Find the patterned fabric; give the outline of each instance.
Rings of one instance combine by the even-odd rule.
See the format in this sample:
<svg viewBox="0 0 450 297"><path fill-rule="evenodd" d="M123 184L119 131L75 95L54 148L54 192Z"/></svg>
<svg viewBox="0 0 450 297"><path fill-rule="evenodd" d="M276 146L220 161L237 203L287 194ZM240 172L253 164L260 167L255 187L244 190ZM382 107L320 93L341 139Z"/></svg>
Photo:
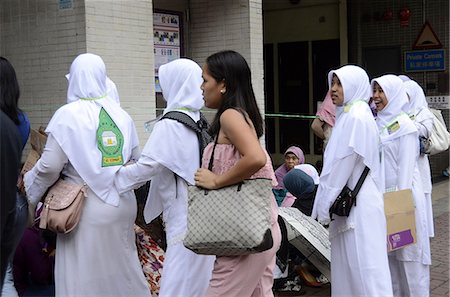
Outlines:
<svg viewBox="0 0 450 297"><path fill-rule="evenodd" d="M136 243L138 251L139 260L140 260L145 277L148 282L150 286L151 292L154 296L155 295L159 294L160 286L160 281L164 260L164 252L150 236L146 234L144 230L135 224L134 228L136 235Z"/></svg>
<svg viewBox="0 0 450 297"><path fill-rule="evenodd" d="M271 233L271 179L254 179L246 180L241 184L224 187L218 190L208 191L206 196L204 189L194 186L189 186L188 215L188 231L184 240L184 246L198 254L224 256L236 256L257 253L270 249L273 245Z"/></svg>

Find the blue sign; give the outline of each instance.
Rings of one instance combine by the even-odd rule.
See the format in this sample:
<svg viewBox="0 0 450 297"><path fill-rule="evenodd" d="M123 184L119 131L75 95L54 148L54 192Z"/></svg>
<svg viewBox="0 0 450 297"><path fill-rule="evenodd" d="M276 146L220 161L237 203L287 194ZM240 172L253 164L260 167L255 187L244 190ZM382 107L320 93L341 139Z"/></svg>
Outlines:
<svg viewBox="0 0 450 297"><path fill-rule="evenodd" d="M72 9L73 7L73 0L59 0L59 10Z"/></svg>
<svg viewBox="0 0 450 297"><path fill-rule="evenodd" d="M408 72L436 71L441 71L445 70L445 49L436 49L434 50L412 51L406 51L404 57L405 67L405 71Z"/></svg>

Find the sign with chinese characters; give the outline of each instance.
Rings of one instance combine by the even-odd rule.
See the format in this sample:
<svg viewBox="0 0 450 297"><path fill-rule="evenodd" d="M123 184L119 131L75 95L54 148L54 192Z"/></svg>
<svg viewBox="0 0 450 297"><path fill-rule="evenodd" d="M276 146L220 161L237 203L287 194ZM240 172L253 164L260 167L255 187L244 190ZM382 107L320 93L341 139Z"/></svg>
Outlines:
<svg viewBox="0 0 450 297"><path fill-rule="evenodd" d="M182 41L181 40L181 15L176 13L158 12L153 13L153 34L155 66L155 88L156 92L162 92L159 83L158 70L160 66L176 59L180 58Z"/></svg>
<svg viewBox="0 0 450 297"><path fill-rule="evenodd" d="M438 95L436 96L426 96L426 99L430 108L441 109L449 109L450 107L450 96L448 95Z"/></svg>
<svg viewBox="0 0 450 297"><path fill-rule="evenodd" d="M445 70L445 49L436 49L434 50L410 51L406 51L404 55L404 62L405 72L412 72L435 71L441 71Z"/></svg>

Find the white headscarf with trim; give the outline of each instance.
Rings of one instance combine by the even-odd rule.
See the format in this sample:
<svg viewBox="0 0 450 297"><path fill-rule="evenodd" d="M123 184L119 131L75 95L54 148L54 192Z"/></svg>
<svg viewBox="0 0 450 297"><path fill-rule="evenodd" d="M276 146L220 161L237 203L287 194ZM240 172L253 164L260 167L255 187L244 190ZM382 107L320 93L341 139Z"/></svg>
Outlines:
<svg viewBox="0 0 450 297"><path fill-rule="evenodd" d="M417 133L417 129L407 113L409 108L408 99L404 84L404 83L397 75L387 74L372 80L371 84L373 88L376 82L380 86L384 93L388 102L384 108L377 113L377 125L380 132L381 142L384 143L405 135L411 133ZM399 126L393 130L388 128L397 122Z"/></svg>
<svg viewBox="0 0 450 297"><path fill-rule="evenodd" d="M200 167L199 144L196 133L182 123L168 119L157 121L143 150L142 155L158 162L191 185L195 184L194 177L196 170ZM202 71L199 65L194 61L182 58L160 66L159 71L159 79L164 98L168 104L164 114L170 111L179 111L185 113L195 121L200 120L200 110L204 104L202 92L200 88L202 83ZM145 220L149 222L156 218L171 201L176 198L177 192L175 180L169 183L165 180L161 181L159 176L155 176L152 180L146 205L144 211Z"/></svg>
<svg viewBox="0 0 450 297"><path fill-rule="evenodd" d="M106 82L107 92L108 96L112 99L118 104L120 105L120 100L116 85L109 77L106 77ZM75 101L79 99L75 97L71 97L67 99L67 103L70 103ZM70 77L70 73L69 73L65 75L65 76L68 81Z"/></svg>
<svg viewBox="0 0 450 297"><path fill-rule="evenodd" d="M325 151L324 164L321 177L330 174L332 168L337 160L342 159L354 153L362 157L364 164L370 168L371 175L376 183L381 187L380 162L378 130L368 103L371 91L368 76L364 69L354 65L347 65L335 70L330 71L328 75L328 80L330 88L333 75L336 75L339 79L343 89L344 101L343 106L336 106L338 113L332 135Z"/></svg>
<svg viewBox="0 0 450 297"><path fill-rule="evenodd" d="M149 157L154 160L163 165L191 184L195 184L194 177L196 170L200 167L199 152L199 145L196 133L184 125L176 121L168 119L157 121L153 129L149 140L143 150L142 155ZM195 62L189 59L181 58L160 66L159 71L159 79L164 98L167 102L167 106L163 113L165 114L170 111L179 111L185 113L195 121L200 120L200 111L204 104L202 92L200 88L202 83L202 71L199 65Z"/></svg>
<svg viewBox="0 0 450 297"><path fill-rule="evenodd" d="M130 160L133 148L139 145L135 126L130 116L107 94L106 75L105 65L101 57L88 53L79 55L73 62L70 68L69 83L67 95L67 104L57 110L47 126L46 132L52 134L67 156L70 162L81 177L95 194L104 202L114 206L119 206L119 195L114 185L114 176L120 165L114 166L102 167L102 155L97 145L97 130L99 126L99 116L101 108L106 111L123 135L122 159L124 164Z"/></svg>

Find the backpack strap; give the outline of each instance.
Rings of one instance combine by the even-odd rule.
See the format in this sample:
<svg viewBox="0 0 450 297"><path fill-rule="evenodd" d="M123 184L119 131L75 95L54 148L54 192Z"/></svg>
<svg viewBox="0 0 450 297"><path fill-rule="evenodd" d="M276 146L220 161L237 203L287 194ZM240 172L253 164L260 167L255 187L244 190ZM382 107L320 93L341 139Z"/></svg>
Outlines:
<svg viewBox="0 0 450 297"><path fill-rule="evenodd" d="M163 115L161 119L170 119L175 120L187 126L191 129L195 131L196 133L200 133L201 132L200 128L194 120L186 114L182 112L176 111L170 111Z"/></svg>
<svg viewBox="0 0 450 297"><path fill-rule="evenodd" d="M185 125L195 132L196 132L198 140L199 146L200 166L201 166L203 150L202 143L202 132L201 128L204 123L205 120L206 122L206 128L207 126L207 122L203 114L201 112L200 115L200 119L197 123L190 117L186 114L182 112L176 111L170 111L163 115L163 117L159 120L165 119L169 119L177 121Z"/></svg>

